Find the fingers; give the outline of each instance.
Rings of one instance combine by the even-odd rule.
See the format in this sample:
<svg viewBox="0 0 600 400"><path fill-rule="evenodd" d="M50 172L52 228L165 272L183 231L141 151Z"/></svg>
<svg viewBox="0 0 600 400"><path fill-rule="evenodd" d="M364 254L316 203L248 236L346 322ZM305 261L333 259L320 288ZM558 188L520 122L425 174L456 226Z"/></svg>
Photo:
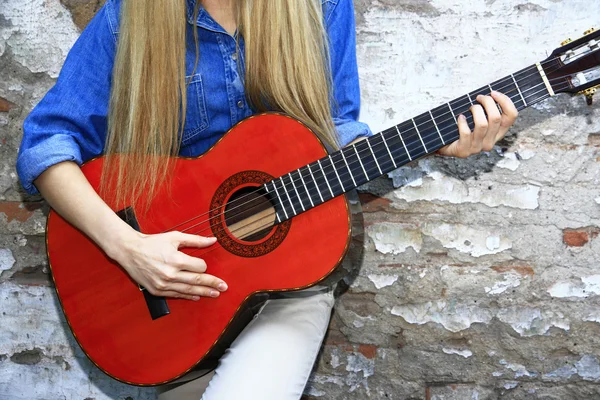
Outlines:
<svg viewBox="0 0 600 400"><path fill-rule="evenodd" d="M189 247L202 248L210 246L215 243L217 239L214 237L206 237L174 231L169 233L176 244L177 244L178 248L183 247Z"/></svg>
<svg viewBox="0 0 600 400"><path fill-rule="evenodd" d="M452 143L440 149L438 153L445 156L465 158L472 154L471 150L473 135L468 124L465 116L461 114L457 117L459 136L459 140Z"/></svg>
<svg viewBox="0 0 600 400"><path fill-rule="evenodd" d="M491 94L492 98L499 104L503 111L501 118L500 128L495 140L497 141L502 139L508 130L514 123L519 114L517 109L512 100L507 96L494 90Z"/></svg>
<svg viewBox="0 0 600 400"><path fill-rule="evenodd" d="M487 115L487 128L481 141L478 145L480 144L479 151L491 151L496 141L497 135L500 129L501 121L501 114L493 97L481 95L477 97L477 101L482 105ZM475 125L477 130L477 122Z"/></svg>
<svg viewBox="0 0 600 400"><path fill-rule="evenodd" d="M193 297L218 297L220 293L227 290L227 284L220 279L211 275L205 274L198 274L181 271L172 271L166 273L155 281L150 284L145 286L152 294L157 296L172 297L191 299Z"/></svg>

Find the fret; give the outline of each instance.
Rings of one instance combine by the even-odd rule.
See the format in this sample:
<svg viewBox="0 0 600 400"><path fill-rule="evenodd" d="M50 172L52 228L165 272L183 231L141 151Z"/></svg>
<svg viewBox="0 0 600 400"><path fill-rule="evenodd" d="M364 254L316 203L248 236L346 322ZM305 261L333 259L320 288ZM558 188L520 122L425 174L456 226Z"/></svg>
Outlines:
<svg viewBox="0 0 600 400"><path fill-rule="evenodd" d="M326 184L331 194L332 198L335 197L335 196L329 182L329 180L326 175L325 170L324 170L320 160L316 160L318 164L322 174L323 174L325 181Z"/></svg>
<svg viewBox="0 0 600 400"><path fill-rule="evenodd" d="M352 177L355 182L355 186L359 186L369 181L368 177L365 174L360 161L359 154L355 150L354 146L350 145L343 149L349 168Z"/></svg>
<svg viewBox="0 0 600 400"><path fill-rule="evenodd" d="M279 215L278 206L277 204L273 204L273 205L275 209L275 214L277 219L277 223L281 223L281 219ZM268 188L268 183L270 182L268 182L263 185L264 190L269 194L271 193L269 189ZM279 201L279 205L281 206L281 201ZM279 198L277 195L277 200L279 200ZM273 200L272 197L271 200Z"/></svg>
<svg viewBox="0 0 600 400"><path fill-rule="evenodd" d="M356 154L358 160L368 182L370 180L368 175L366 171L360 156L358 152L356 147L356 143L355 143L351 146L353 147Z"/></svg>
<svg viewBox="0 0 600 400"><path fill-rule="evenodd" d="M289 219L285 206L283 203L282 199L277 188L275 181L272 181L274 189L275 189L276 193L281 205L285 215L286 219Z"/></svg>
<svg viewBox="0 0 600 400"><path fill-rule="evenodd" d="M545 88L545 85L541 75L537 71L537 69L534 65L528 68L514 74L516 80L519 85L525 101L529 104L534 103L548 94L548 92Z"/></svg>
<svg viewBox="0 0 600 400"><path fill-rule="evenodd" d="M308 198L310 202L312 207L314 207L315 206L308 190L308 188L305 182L301 172L300 169L297 169L297 172L302 182L302 187L304 188Z"/></svg>
<svg viewBox="0 0 600 400"><path fill-rule="evenodd" d="M336 176L340 184L340 186L342 190L342 192L344 192L346 191L338 173L336 166L334 164L331 154L328 157L332 166Z"/></svg>
<svg viewBox="0 0 600 400"><path fill-rule="evenodd" d="M429 111L429 114L437 132L441 140L443 145L445 145L446 144L437 124L434 117L433 116L432 111Z"/></svg>
<svg viewBox="0 0 600 400"><path fill-rule="evenodd" d="M452 114L453 117L455 121L455 123L458 123L456 116L453 111L452 107L449 102L447 104L451 114Z"/></svg>
<svg viewBox="0 0 600 400"><path fill-rule="evenodd" d="M395 127L397 131L399 137L406 152L408 156L410 161L412 161L412 157L406 146L406 145L400 131L397 124L396 126L395 126Z"/></svg>
<svg viewBox="0 0 600 400"><path fill-rule="evenodd" d="M351 170L344 154L344 149L343 149L339 151L348 170L349 175L354 185L354 187L357 187L357 185Z"/></svg>
<svg viewBox="0 0 600 400"><path fill-rule="evenodd" d="M387 139L386 141L385 136L383 133L381 133L382 141L385 146L388 153L393 164L394 168L394 169L398 168L396 163L387 143Z"/></svg>
<svg viewBox="0 0 600 400"><path fill-rule="evenodd" d="M416 123L414 118L413 117L412 122L414 127L417 134L426 153L428 153L427 147L426 146L423 140L422 136Z"/></svg>
<svg viewBox="0 0 600 400"><path fill-rule="evenodd" d="M369 140L365 140L373 157L378 170L380 175L384 174L383 173L379 164L376 156L375 153L374 153Z"/></svg>
<svg viewBox="0 0 600 400"><path fill-rule="evenodd" d="M518 92L520 96L523 103L524 107L527 107L527 103L522 93L516 80L513 73L512 75L511 73L511 77Z"/></svg>
<svg viewBox="0 0 600 400"><path fill-rule="evenodd" d="M343 187L340 180L337 179L338 172L333 160L330 156L328 156L321 159L317 164L319 164L322 171L327 180L326 184L327 183L330 188L330 193L332 193L332 198L344 192Z"/></svg>
<svg viewBox="0 0 600 400"><path fill-rule="evenodd" d="M264 187L274 205L278 223L317 206L322 203L436 150L458 139L457 116L464 115L470 127L473 127L473 116L470 109L476 102L479 94L488 96L491 91L497 91L510 96L518 110L548 97L549 93L542 77L535 65L496 81L375 135L346 147L272 181L272 187L267 183ZM285 182L286 178L290 180L291 184Z"/></svg>
<svg viewBox="0 0 600 400"><path fill-rule="evenodd" d="M295 208L291 199L289 195L289 193L285 184L283 180L283 177L280 177L280 180L282 184L282 189L285 193L292 208L292 212L294 213L294 216L298 214L297 213L295 210Z"/></svg>
<svg viewBox="0 0 600 400"><path fill-rule="evenodd" d="M288 175L292 184L294 191L295 191L302 209L303 211L307 211L306 210L303 203L299 193L294 182L294 180L290 172Z"/></svg>
<svg viewBox="0 0 600 400"><path fill-rule="evenodd" d="M416 159L427 153L426 152L422 140L413 120L411 119L399 125L399 129L402 133L402 137L406 146L411 154L412 159Z"/></svg>
<svg viewBox="0 0 600 400"><path fill-rule="evenodd" d="M472 99L469 93L467 93L467 95L469 102L470 105L474 105L475 104Z"/></svg>
<svg viewBox="0 0 600 400"><path fill-rule="evenodd" d="M310 163L309 165L307 165L309 173L310 173L311 177L314 182L317 192L321 200L321 202L324 202L324 200L322 196L321 191L313 173L310 167Z"/></svg>
<svg viewBox="0 0 600 400"><path fill-rule="evenodd" d="M427 112L419 115L413 119L415 123L418 127L425 145L426 152L429 153L442 147L444 143L433 119L431 113Z"/></svg>

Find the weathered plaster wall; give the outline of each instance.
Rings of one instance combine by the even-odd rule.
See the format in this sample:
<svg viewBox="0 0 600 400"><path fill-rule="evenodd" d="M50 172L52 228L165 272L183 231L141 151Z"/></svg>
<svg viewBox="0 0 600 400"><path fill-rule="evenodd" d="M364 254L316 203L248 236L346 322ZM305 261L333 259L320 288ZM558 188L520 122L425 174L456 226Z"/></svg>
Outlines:
<svg viewBox="0 0 600 400"><path fill-rule="evenodd" d="M362 268L338 303L319 363L305 392L309 399L600 399L600 275L598 264L600 221L600 135L599 108L587 108L581 98L560 97L526 110L507 139L490 153L464 160L429 158L366 185L360 193L365 223L362 255L354 254L346 261ZM102 375L82 354L67 329L48 278L43 232L47 208L39 198L25 195L19 187L14 169L23 118L53 83L68 50L101 0L2 0L0 7L0 399L153 399L154 391L122 385ZM355 0L358 22L358 52L363 92L363 119L378 131L546 57L563 40L599 23L600 2L587 0L522 0Z"/></svg>

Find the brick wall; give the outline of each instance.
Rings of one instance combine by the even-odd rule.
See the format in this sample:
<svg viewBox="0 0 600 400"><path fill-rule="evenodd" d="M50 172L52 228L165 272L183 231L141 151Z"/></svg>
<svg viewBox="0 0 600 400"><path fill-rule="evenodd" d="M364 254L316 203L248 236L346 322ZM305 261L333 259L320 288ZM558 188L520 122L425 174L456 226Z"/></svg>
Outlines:
<svg viewBox="0 0 600 400"><path fill-rule="evenodd" d="M320 359L306 390L306 399L600 399L600 274L598 266L600 219L600 108L586 106L583 99L559 96L524 111L510 135L491 152L464 160L430 157L363 186L356 209L363 211L364 229L356 231L355 248L345 265L361 269L346 280L346 292L339 300ZM66 53L101 1L85 0L6 0L0 7L0 399L153 399L155 391L127 386L109 379L87 361L67 329L49 280L43 232L48 208L38 197L26 196L19 187L14 167L24 117L54 82ZM385 128L544 58L566 37L576 36L599 21L600 3L587 0L473 0L356 0L358 52L363 92L363 118L375 131Z"/></svg>

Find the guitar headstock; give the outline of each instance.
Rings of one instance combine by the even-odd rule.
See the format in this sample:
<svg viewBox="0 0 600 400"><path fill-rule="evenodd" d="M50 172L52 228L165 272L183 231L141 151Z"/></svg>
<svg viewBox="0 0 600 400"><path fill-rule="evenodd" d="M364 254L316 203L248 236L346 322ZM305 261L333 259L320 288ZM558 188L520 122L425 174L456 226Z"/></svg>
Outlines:
<svg viewBox="0 0 600 400"><path fill-rule="evenodd" d="M583 94L586 97L588 104L592 105L592 99L598 88L600 88L600 31L592 28L584 33L584 36L576 40L569 39L565 41L544 61L541 64L555 93L569 93L573 95Z"/></svg>

